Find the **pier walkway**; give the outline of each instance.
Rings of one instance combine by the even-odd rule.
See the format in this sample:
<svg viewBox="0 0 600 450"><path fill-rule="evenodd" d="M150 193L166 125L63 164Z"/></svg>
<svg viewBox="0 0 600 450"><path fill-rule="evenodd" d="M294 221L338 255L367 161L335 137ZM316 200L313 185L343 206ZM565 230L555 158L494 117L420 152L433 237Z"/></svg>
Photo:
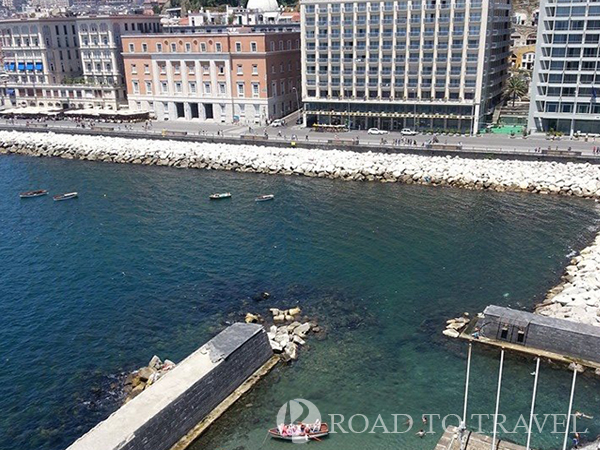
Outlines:
<svg viewBox="0 0 600 450"><path fill-rule="evenodd" d="M467 440L465 448L461 449L461 444L457 432L458 431L457 427L448 427L436 446L435 450L490 450L492 447L492 438L488 436L472 432L468 430L465 431ZM526 450L526 447L502 440L496 440L495 450Z"/></svg>

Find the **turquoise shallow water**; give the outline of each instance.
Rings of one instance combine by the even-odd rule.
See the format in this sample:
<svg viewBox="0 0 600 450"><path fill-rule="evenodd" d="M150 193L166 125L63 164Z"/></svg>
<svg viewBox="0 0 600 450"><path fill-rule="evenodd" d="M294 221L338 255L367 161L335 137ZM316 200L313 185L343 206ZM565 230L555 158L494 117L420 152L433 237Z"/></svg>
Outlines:
<svg viewBox="0 0 600 450"><path fill-rule="evenodd" d="M0 449L60 450L111 412L118 404L116 385L119 374L146 363L154 353L179 361L225 326L226 321L240 320L247 310L265 314L267 307L301 305L309 316L317 318L328 330L322 339L312 338L296 364L278 367L216 425L194 449L259 449L280 405L291 398L305 398L317 404L323 414L365 414L372 422L380 413L390 426L390 414L461 414L466 348L439 335L445 320L464 311L478 312L491 303L529 309L558 280L569 255L588 244L599 228L596 203L561 198L396 185L118 165L10 156L0 158L0 341ZM509 356L506 365L501 411L509 415L508 424L529 411L533 362ZM418 439L410 434L337 434L321 444L322 449L433 449L435 436ZM475 349L470 409L474 413L493 413L498 353ZM565 413L570 388L570 373L543 365L538 413ZM592 378L583 376L578 384L575 408L599 417L600 385ZM18 191L45 187L53 193L79 190L80 199L55 204L49 197L20 201ZM534 447L550 449L562 438L546 432L534 437ZM228 190L235 194L230 201L208 202L209 193ZM255 205L254 196L274 192L276 201ZM265 290L274 294L269 301L257 303L251 297ZM591 433L600 434L600 420L590 422ZM263 448L282 448L287 444L265 441ZM491 430L490 419L483 421L484 430ZM524 441L522 432L513 439Z"/></svg>

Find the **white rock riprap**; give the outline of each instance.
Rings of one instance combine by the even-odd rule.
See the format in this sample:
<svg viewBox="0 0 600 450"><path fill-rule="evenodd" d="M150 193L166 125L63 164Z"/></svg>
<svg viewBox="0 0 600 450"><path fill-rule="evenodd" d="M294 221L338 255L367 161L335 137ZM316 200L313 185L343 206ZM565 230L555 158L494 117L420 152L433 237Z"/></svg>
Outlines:
<svg viewBox="0 0 600 450"><path fill-rule="evenodd" d="M288 149L242 145L137 139L45 133L32 133L3 130L0 134L0 153L14 153L36 156L51 156L72 159L207 169L293 175L362 181L399 182L409 184L447 185L470 189L487 189L499 191L533 192L543 194L571 195L581 197L600 198L600 167L585 163L567 163L437 157L399 154L365 153L331 150Z"/></svg>
<svg viewBox="0 0 600 450"><path fill-rule="evenodd" d="M581 323L600 325L600 235L598 235L593 243L581 251L580 254L571 259L570 265L566 267L561 283L549 291L545 301L536 307L536 313L547 316L566 319Z"/></svg>

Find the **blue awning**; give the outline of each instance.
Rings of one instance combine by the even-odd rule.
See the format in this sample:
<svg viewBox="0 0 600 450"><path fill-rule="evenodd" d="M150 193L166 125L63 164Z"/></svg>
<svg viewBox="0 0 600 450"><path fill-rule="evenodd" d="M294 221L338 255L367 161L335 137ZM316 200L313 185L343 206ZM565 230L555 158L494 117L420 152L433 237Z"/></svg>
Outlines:
<svg viewBox="0 0 600 450"><path fill-rule="evenodd" d="M19 62L17 66L19 71L24 71L25 69L25 63Z"/></svg>
<svg viewBox="0 0 600 450"><path fill-rule="evenodd" d="M36 62L35 65L35 70L38 71L43 71L43 64L40 62Z"/></svg>
<svg viewBox="0 0 600 450"><path fill-rule="evenodd" d="M26 65L26 69L29 71L33 71L34 69L34 64L31 62L27 62Z"/></svg>
<svg viewBox="0 0 600 450"><path fill-rule="evenodd" d="M11 71L15 71L15 63L13 62L11 62L7 65L9 65L9 70Z"/></svg>

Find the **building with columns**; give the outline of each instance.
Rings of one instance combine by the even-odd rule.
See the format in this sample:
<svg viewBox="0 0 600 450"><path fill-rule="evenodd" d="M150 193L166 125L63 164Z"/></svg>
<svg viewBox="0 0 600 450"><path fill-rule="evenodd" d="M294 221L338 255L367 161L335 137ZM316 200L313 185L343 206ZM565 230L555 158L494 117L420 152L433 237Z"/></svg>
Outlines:
<svg viewBox="0 0 600 450"><path fill-rule="evenodd" d="M422 130L455 130L465 132L476 132L492 115L495 105L500 102L503 84L507 75L511 28L511 0L358 0L354 1L301 0L303 98L307 125L314 123L346 125L353 129L376 127L394 131L406 127Z"/></svg>
<svg viewBox="0 0 600 450"><path fill-rule="evenodd" d="M282 117L298 109L301 87L300 40L299 25L273 25L266 26L214 26L183 30L153 36L133 35L123 37L123 49L129 106L130 110L150 111L160 120L185 120L212 121L220 123L265 124L270 120Z"/></svg>
<svg viewBox="0 0 600 450"><path fill-rule="evenodd" d="M14 19L0 21L0 37L2 45L3 68L2 103L15 107L36 106L40 107L117 109L127 103L123 59L121 55L121 36L125 33L129 34L156 33L160 32L160 18L156 16L132 15L115 16L95 16L51 17L28 19Z"/></svg>

